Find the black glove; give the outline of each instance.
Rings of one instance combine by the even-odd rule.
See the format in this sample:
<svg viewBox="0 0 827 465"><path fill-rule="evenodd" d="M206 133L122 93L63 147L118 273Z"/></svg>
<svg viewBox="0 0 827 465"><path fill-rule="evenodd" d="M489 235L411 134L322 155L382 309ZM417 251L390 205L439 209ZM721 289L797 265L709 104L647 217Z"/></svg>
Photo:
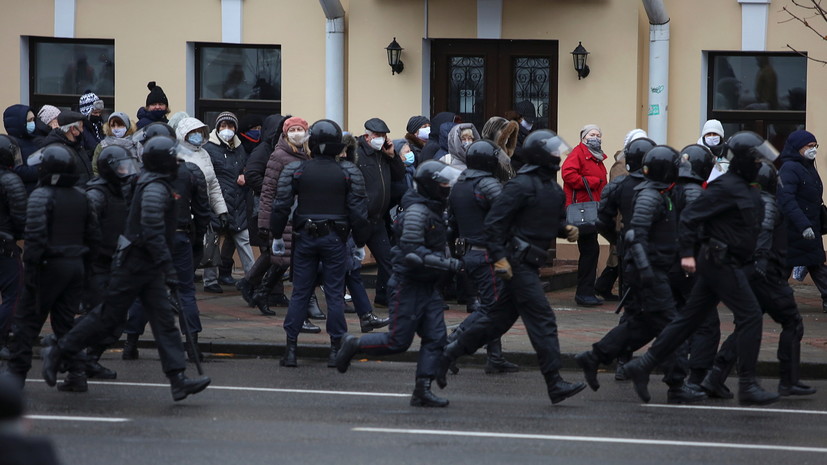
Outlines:
<svg viewBox="0 0 827 465"><path fill-rule="evenodd" d="M767 272L768 274L768 262L767 258L763 257L756 260L754 264L754 269L756 273L761 279L766 280L768 279Z"/></svg>
<svg viewBox="0 0 827 465"><path fill-rule="evenodd" d="M269 244L271 231L267 228L259 228L258 231L258 236L260 240L261 240L264 245Z"/></svg>
<svg viewBox="0 0 827 465"><path fill-rule="evenodd" d="M229 230L230 225L228 213L223 213L218 216L219 228L220 230L225 231Z"/></svg>

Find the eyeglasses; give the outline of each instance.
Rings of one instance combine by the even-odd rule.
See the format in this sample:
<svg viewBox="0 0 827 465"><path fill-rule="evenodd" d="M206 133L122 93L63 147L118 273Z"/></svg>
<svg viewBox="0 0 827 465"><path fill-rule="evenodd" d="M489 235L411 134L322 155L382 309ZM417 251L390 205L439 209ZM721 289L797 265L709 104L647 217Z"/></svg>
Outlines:
<svg viewBox="0 0 827 465"><path fill-rule="evenodd" d="M816 143L811 143L805 146L807 148L817 148L820 146Z"/></svg>

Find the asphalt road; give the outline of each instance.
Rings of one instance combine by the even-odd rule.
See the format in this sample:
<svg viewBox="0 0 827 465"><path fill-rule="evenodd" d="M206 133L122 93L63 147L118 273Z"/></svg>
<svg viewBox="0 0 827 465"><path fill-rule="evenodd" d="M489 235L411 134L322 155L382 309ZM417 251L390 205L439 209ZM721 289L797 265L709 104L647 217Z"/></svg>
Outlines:
<svg viewBox="0 0 827 465"><path fill-rule="evenodd" d="M449 387L436 393L450 399L452 405L443 409L414 408L407 405L415 376L413 363L356 361L345 375L328 368L322 361L300 359L299 369L281 368L275 359L220 359L204 364L214 383L206 391L175 404L157 360L122 361L107 353L106 365L119 371L119 380L92 384L87 394L62 393L35 379L40 367L36 361L26 388L32 433L51 437L64 464L108 465L173 464L442 464L533 463L598 464L827 464L827 381L812 382L820 392L811 398L785 399L767 408L740 408L735 401L709 401L690 407L665 406L666 386L652 377L653 404L641 405L629 383L616 382L610 373L600 374L602 386L598 393L588 390L554 407L550 404L539 372L529 371L508 375L485 375L480 367L464 367L458 375L449 377ZM571 381L583 378L579 372L565 372L564 377ZM778 380L764 379L764 387L774 388ZM729 379L730 388L737 388L737 380Z"/></svg>

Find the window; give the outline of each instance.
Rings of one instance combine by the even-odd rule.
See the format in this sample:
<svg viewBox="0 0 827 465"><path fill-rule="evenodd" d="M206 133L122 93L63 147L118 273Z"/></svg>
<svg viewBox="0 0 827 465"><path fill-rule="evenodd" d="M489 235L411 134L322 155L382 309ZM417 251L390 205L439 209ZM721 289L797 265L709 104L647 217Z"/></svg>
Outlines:
<svg viewBox="0 0 827 465"><path fill-rule="evenodd" d="M772 52L765 53L747 52L709 52L708 97L708 118L721 120L727 135L743 130L752 130L763 136L780 150L791 131L804 128L806 117L806 91L807 57L794 53Z"/></svg>
<svg viewBox="0 0 827 465"><path fill-rule="evenodd" d="M29 55L30 73L29 100L30 106L37 110L47 103L64 109L77 108L80 96L87 90L94 91L105 103L105 112L111 112L115 106L114 91L115 76L114 55L114 40L84 40L29 37Z"/></svg>
<svg viewBox="0 0 827 465"><path fill-rule="evenodd" d="M195 100L195 115L210 127L220 112L231 111L241 118L248 113L267 115L281 112L281 62L280 45L246 45L195 43Z"/></svg>

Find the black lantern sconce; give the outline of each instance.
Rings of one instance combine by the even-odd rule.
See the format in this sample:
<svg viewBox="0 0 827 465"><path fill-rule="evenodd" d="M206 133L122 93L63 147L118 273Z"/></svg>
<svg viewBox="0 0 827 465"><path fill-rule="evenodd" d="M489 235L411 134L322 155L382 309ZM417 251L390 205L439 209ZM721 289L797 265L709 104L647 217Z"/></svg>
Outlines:
<svg viewBox="0 0 827 465"><path fill-rule="evenodd" d="M574 67L578 74L578 80L579 80L588 76L590 72L590 69L586 63L589 52L582 46L582 42L579 42L578 46L571 53L573 57Z"/></svg>
<svg viewBox="0 0 827 465"><path fill-rule="evenodd" d="M388 59L388 63L392 70L392 74L398 74L402 72L404 68L404 63L400 59L403 48L399 45L394 37L393 41L386 47L387 55Z"/></svg>

